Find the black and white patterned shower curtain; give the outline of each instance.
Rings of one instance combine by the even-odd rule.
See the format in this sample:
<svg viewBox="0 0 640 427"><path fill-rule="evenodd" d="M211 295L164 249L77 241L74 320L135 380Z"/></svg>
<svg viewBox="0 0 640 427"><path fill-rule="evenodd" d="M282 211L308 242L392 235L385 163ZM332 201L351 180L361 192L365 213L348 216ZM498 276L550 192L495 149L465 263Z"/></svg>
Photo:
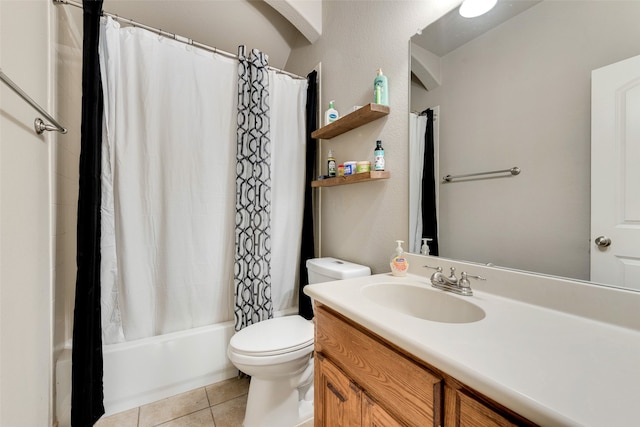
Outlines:
<svg viewBox="0 0 640 427"><path fill-rule="evenodd" d="M273 317L273 308L271 294L271 145L270 140L268 56L256 49L252 49L250 58L246 57L246 46L240 46L238 54L239 60L236 174L236 219L234 281L235 287L235 327L236 331L254 323Z"/></svg>

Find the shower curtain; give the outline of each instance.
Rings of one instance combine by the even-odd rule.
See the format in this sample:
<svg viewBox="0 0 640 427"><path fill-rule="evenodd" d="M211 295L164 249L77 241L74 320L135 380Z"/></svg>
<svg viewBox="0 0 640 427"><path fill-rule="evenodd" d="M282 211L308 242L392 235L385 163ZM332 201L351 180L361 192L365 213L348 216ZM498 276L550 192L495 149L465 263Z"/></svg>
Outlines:
<svg viewBox="0 0 640 427"><path fill-rule="evenodd" d="M235 290L235 330L238 331L247 326L273 317L273 310L271 294L271 147L270 134L268 61L266 54L253 49L250 58L246 58L246 46L239 46L238 85L237 143L236 164L236 216L234 284Z"/></svg>
<svg viewBox="0 0 640 427"><path fill-rule="evenodd" d="M272 245L271 262L272 288L271 293L274 310L278 312L294 307L298 304L299 262L302 237L305 187L305 166L306 140L305 111L307 92L307 81L302 79L294 79L286 75L269 71L272 162L272 205L271 214L272 228L271 239Z"/></svg>
<svg viewBox="0 0 640 427"><path fill-rule="evenodd" d="M101 273L103 314L102 319L105 344L126 341L232 320L233 315L233 293L235 202L235 162L237 60L214 54L138 28L123 28L111 18L103 18L100 45L100 56L104 95L102 249L103 257ZM286 274L274 271L272 275L279 299L277 309L289 302L281 296L293 292L294 283L275 283ZM300 144L292 140L287 128L280 142L295 152ZM290 128L295 128L295 114L272 107L272 112L279 111L292 117ZM297 105L297 100L283 97L285 102ZM277 215L275 201L271 215ZM272 125L272 135L280 130ZM276 199L276 179L272 177Z"/></svg>
<svg viewBox="0 0 640 427"><path fill-rule="evenodd" d="M317 129L318 113L317 101L318 97L317 89L318 83L318 72L314 70L307 75L306 118L306 146L305 162L306 166L305 177L304 210L302 230L302 239L300 252L299 273L298 303L299 315L309 320L314 316L311 298L304 293L303 289L308 283L308 273L306 267L306 261L313 258L315 254L313 207L311 182L315 179L316 140L311 137L311 133Z"/></svg>
<svg viewBox="0 0 640 427"><path fill-rule="evenodd" d="M98 42L100 30L99 22L103 0L95 1L84 0L83 5L83 33L82 102L81 144L79 172L79 193L77 217L77 271L73 328L72 371L71 426L93 425L104 413L103 396L103 361L101 328L100 281L100 214L101 186L100 182L101 152L100 148L102 125L103 106L99 71Z"/></svg>
<svg viewBox="0 0 640 427"><path fill-rule="evenodd" d="M420 253L423 237L433 239L429 244L431 255L438 255L439 251L437 218L438 206L437 178L438 174L437 163L438 153L437 138L435 138L434 111L440 109L436 107L432 109L428 109L419 114L410 113L410 129L409 142L410 164L409 189L409 251L413 253Z"/></svg>
<svg viewBox="0 0 640 427"><path fill-rule="evenodd" d="M264 53L254 49L247 58L245 46L239 46L236 175L236 220L234 285L235 289L235 327L237 331L249 325L273 317L274 308L281 309L293 306L298 298L293 289L297 289L299 251L301 240L304 182L305 130L304 126L307 82L267 70L268 58Z"/></svg>
<svg viewBox="0 0 640 427"><path fill-rule="evenodd" d="M431 242L427 241L431 255L439 256L438 215L438 205L437 200L438 196L437 158L434 137L434 110L430 108L423 112L427 117L424 141L425 146L423 159L422 190L422 238L430 238Z"/></svg>
<svg viewBox="0 0 640 427"><path fill-rule="evenodd" d="M427 117L410 112L409 145L410 171L409 180L409 225L410 227L408 252L420 254L422 231L422 181L424 150L425 149L424 138L426 129Z"/></svg>

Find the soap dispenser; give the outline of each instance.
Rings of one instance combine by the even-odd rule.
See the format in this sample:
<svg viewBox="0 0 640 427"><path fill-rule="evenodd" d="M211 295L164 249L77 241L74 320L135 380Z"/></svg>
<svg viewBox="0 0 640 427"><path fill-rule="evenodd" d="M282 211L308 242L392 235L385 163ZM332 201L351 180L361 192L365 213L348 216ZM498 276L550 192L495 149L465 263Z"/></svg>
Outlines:
<svg viewBox="0 0 640 427"><path fill-rule="evenodd" d="M404 254L404 251L402 247L402 243L405 243L401 240L396 240L397 246L395 249L395 254L392 256L390 264L392 275L400 277L406 276L408 270L409 264Z"/></svg>
<svg viewBox="0 0 640 427"><path fill-rule="evenodd" d="M431 238L422 238L422 243L421 252L420 250L421 255L430 255L430 249L427 242L434 240Z"/></svg>

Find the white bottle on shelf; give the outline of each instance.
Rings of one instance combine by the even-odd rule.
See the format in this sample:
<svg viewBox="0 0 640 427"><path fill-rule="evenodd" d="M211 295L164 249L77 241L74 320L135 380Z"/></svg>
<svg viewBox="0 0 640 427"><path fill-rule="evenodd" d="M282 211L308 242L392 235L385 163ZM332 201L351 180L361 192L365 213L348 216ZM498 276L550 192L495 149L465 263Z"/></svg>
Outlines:
<svg viewBox="0 0 640 427"><path fill-rule="evenodd" d="M325 115L325 123L323 124L327 125L339 119L339 114L337 110L335 109L334 105L335 101L331 100L329 104L329 108L326 110Z"/></svg>

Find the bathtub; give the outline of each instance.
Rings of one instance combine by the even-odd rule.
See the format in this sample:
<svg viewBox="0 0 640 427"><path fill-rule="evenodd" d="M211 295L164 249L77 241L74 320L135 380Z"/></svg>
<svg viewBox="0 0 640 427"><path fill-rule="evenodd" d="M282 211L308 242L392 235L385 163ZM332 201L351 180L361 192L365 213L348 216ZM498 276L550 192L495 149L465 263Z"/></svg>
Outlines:
<svg viewBox="0 0 640 427"><path fill-rule="evenodd" d="M234 332L234 323L231 321L222 323L135 341L103 346L104 370L103 382L104 392L104 403L106 416L200 387L234 377L238 372L228 359L226 354L227 346ZM61 353L56 362L56 411L59 427L70 427L71 379L71 344L69 343Z"/></svg>

